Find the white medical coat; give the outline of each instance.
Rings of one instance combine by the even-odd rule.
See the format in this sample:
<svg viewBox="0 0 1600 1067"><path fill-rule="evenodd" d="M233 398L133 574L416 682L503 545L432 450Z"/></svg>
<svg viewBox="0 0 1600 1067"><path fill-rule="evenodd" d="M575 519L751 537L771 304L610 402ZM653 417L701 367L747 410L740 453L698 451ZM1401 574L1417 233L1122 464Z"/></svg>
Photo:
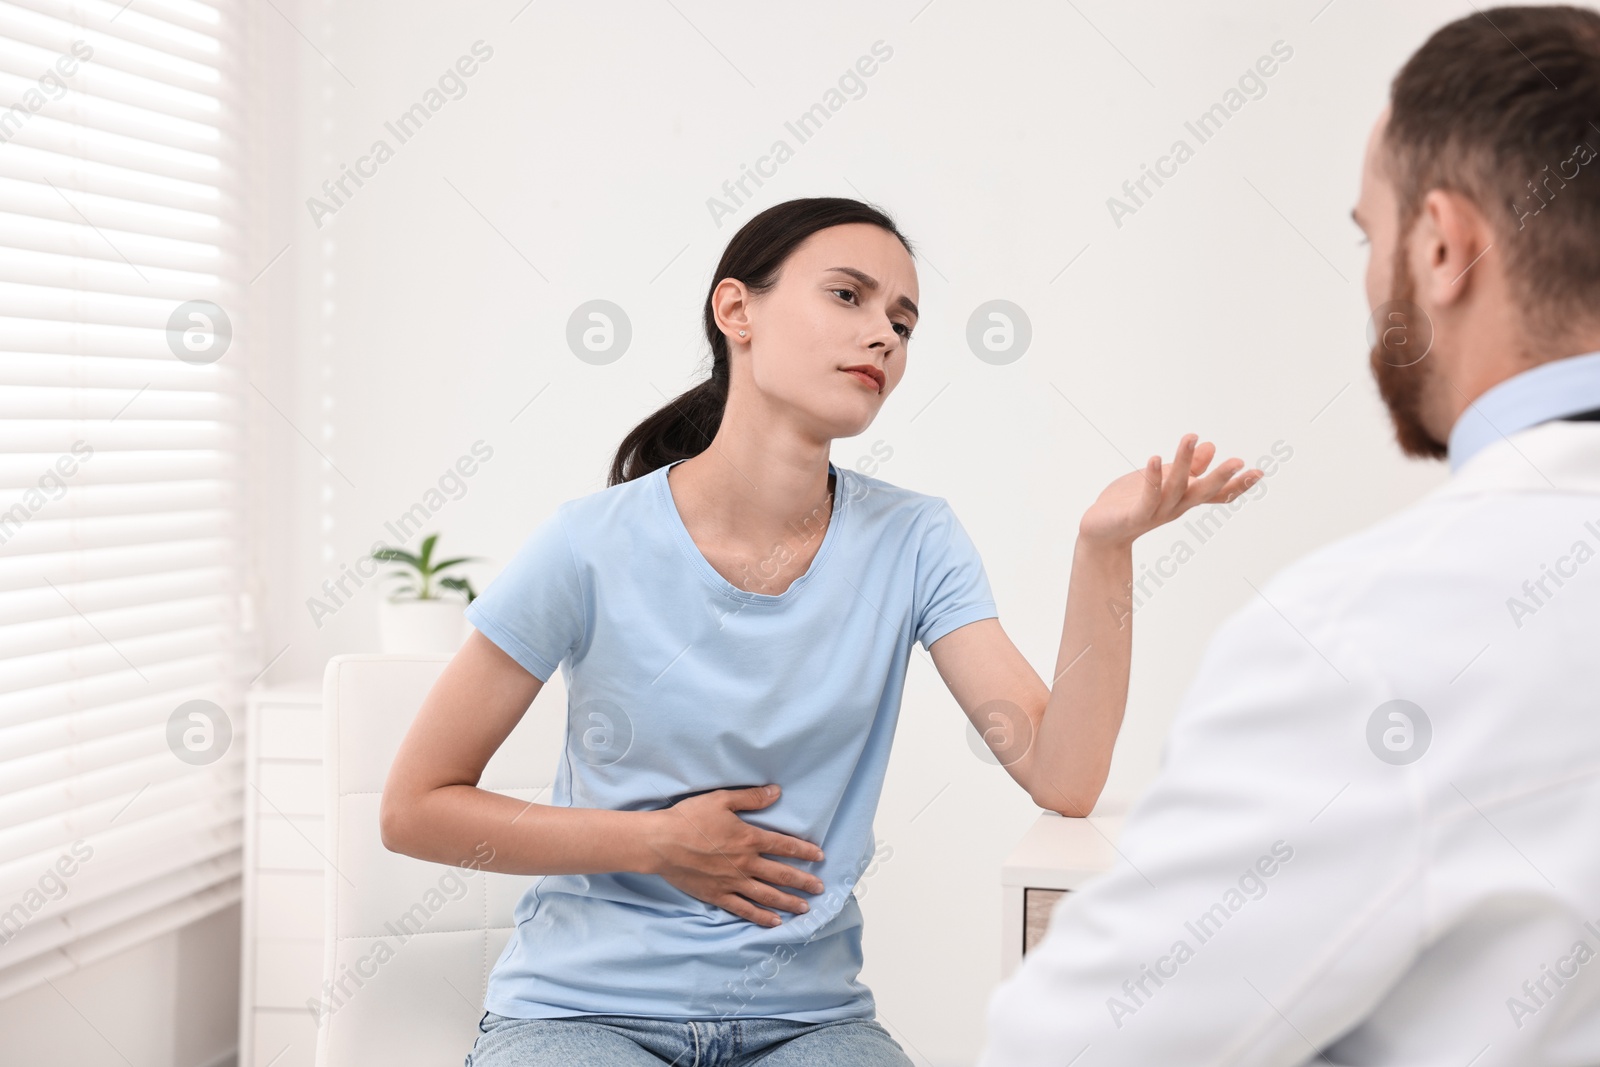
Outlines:
<svg viewBox="0 0 1600 1067"><path fill-rule="evenodd" d="M1128 816L1115 868L1056 905L1047 934L991 997L981 1067L1356 1064L1391 1067L1535 1067L1600 1063L1600 422L1550 421L1520 431L1479 451L1445 484L1393 518L1310 554L1270 580L1215 634L1167 739L1158 778Z"/></svg>

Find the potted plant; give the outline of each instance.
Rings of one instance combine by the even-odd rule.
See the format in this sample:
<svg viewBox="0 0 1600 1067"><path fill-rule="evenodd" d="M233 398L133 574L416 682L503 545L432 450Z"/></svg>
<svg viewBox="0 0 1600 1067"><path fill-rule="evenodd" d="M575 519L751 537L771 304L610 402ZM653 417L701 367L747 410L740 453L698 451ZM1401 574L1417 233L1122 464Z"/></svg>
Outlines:
<svg viewBox="0 0 1600 1067"><path fill-rule="evenodd" d="M379 603L379 620L382 651L386 653L454 653L467 636L461 600L440 595L443 590L462 594L469 605L476 596L469 579L452 575L441 577L442 571L480 557L463 557L434 561L433 553L439 534L435 533L423 539L417 555L400 548L382 547L372 553L373 560L403 564L402 568L390 572L389 576L403 579L406 583Z"/></svg>

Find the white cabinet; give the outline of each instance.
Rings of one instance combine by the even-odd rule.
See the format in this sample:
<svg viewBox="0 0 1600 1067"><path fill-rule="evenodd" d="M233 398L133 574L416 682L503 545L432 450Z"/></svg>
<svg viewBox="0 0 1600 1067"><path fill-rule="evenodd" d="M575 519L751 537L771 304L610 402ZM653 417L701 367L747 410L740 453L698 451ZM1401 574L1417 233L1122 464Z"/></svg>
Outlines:
<svg viewBox="0 0 1600 1067"><path fill-rule="evenodd" d="M1088 818L1069 818L1043 811L1002 865L1002 980L1009 978L1025 954L1044 935L1054 906L1067 894L1112 867L1117 855L1115 844L1124 820L1124 804L1102 802Z"/></svg>
<svg viewBox="0 0 1600 1067"><path fill-rule="evenodd" d="M240 1043L238 1067L314 1067L317 1029L314 1006L319 999L323 965L324 815L322 768L323 729L319 680L252 690L246 700L247 727L244 854L243 859Z"/></svg>

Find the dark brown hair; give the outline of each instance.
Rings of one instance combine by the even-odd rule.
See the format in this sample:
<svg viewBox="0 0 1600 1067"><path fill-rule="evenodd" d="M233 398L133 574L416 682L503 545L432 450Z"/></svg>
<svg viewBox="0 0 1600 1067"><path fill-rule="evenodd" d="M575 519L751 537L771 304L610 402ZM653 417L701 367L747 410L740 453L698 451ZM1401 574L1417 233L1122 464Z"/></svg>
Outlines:
<svg viewBox="0 0 1600 1067"><path fill-rule="evenodd" d="M1493 227L1495 244L1530 337L1547 342L1594 320L1600 308L1600 77L1600 14L1582 7L1564 6L1496 7L1458 19L1436 31L1396 74L1391 86L1391 113L1383 140L1383 157L1396 189L1401 244L1420 215L1423 196L1435 188L1469 196Z"/></svg>
<svg viewBox="0 0 1600 1067"><path fill-rule="evenodd" d="M866 223L878 226L897 237L910 254L915 251L885 212L854 199L823 197L795 199L775 205L757 214L732 236L713 275L703 310L703 326L713 355L710 378L676 397L635 427L621 442L611 467L608 486L635 479L672 462L699 454L708 448L720 425L728 395L730 373L728 341L717 325L711 298L721 280L730 278L743 282L752 293L762 293L774 287L786 258L811 234L828 227L850 223Z"/></svg>

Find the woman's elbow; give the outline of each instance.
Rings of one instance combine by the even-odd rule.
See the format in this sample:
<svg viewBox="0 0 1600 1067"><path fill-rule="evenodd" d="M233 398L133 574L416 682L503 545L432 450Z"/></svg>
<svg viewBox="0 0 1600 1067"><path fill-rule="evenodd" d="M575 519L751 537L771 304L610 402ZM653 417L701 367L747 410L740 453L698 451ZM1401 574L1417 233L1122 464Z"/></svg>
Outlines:
<svg viewBox="0 0 1600 1067"><path fill-rule="evenodd" d="M1098 793L1079 796L1064 796L1058 793L1049 798L1033 797L1034 803L1039 807L1065 817L1085 817L1090 813L1098 799Z"/></svg>
<svg viewBox="0 0 1600 1067"><path fill-rule="evenodd" d="M1082 783L1066 792L1052 783L1042 790L1030 790L1030 796L1037 806L1066 817L1085 817L1089 815L1101 796L1105 780L1101 778L1092 782Z"/></svg>
<svg viewBox="0 0 1600 1067"><path fill-rule="evenodd" d="M404 799L391 790L385 789L380 801L379 821L380 839L384 847L392 852L408 855L412 854L412 834L414 827L413 807Z"/></svg>

